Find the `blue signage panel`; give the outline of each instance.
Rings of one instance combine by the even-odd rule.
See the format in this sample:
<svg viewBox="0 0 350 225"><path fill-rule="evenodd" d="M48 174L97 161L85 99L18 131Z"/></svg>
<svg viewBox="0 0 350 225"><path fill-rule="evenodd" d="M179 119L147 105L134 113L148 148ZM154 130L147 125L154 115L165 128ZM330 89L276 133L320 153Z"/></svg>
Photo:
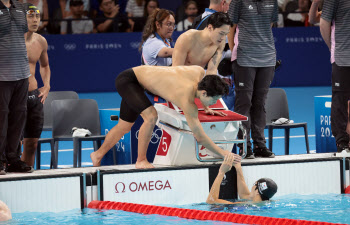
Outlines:
<svg viewBox="0 0 350 225"><path fill-rule="evenodd" d="M315 99L315 122L316 144L316 152L319 153L331 152L335 152L337 151L335 139L333 135L332 136L331 123L331 96L316 96Z"/></svg>
<svg viewBox="0 0 350 225"><path fill-rule="evenodd" d="M117 163L118 165L125 164L131 164L131 151L130 132L126 134L122 137L122 138L116 145L116 150L117 148L116 155ZM117 123L119 121L113 121L111 120L111 116L118 116L118 118L120 113L119 109L104 109L100 110L101 132L102 135L106 135ZM101 165L113 165L113 152L110 150L101 161Z"/></svg>
<svg viewBox="0 0 350 225"><path fill-rule="evenodd" d="M52 73L51 84L52 91L71 90L79 92L96 92L115 91L114 81L118 74L124 70L141 65L141 55L138 49L141 41L141 33L135 32L133 33L120 33L61 35L45 35L48 42L48 53ZM276 73L272 86L331 86L331 65L329 60L330 56L329 50L323 41L318 27L304 28L294 28L274 28L273 31L275 39L277 54L277 58L282 60L282 65ZM173 40L177 39L181 32L174 32L173 36ZM38 67L36 75L39 81L40 80L38 71Z"/></svg>

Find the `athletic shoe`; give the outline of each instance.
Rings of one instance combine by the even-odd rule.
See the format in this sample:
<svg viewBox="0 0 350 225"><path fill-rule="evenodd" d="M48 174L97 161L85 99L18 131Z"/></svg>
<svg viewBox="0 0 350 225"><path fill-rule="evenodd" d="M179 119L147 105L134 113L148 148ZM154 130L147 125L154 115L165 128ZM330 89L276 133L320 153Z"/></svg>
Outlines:
<svg viewBox="0 0 350 225"><path fill-rule="evenodd" d="M17 161L8 165L8 172L12 172L27 173L32 173L34 171L33 167L29 166L24 162L20 160Z"/></svg>
<svg viewBox="0 0 350 225"><path fill-rule="evenodd" d="M350 152L350 148L349 148L348 144L344 143L339 143L341 144L337 144L337 152L340 153L345 150L345 151L349 153Z"/></svg>
<svg viewBox="0 0 350 225"><path fill-rule="evenodd" d="M6 171L4 165L4 163L0 161L0 175L6 175Z"/></svg>
<svg viewBox="0 0 350 225"><path fill-rule="evenodd" d="M250 146L248 146L247 149L247 154L245 158L246 159L254 159L255 158L253 154L252 150ZM240 148L239 151L239 155L242 156L243 152L243 148Z"/></svg>
<svg viewBox="0 0 350 225"><path fill-rule="evenodd" d="M254 153L255 157L271 158L274 158L275 156L275 154L270 151L267 147L258 147L254 149Z"/></svg>
<svg viewBox="0 0 350 225"><path fill-rule="evenodd" d="M72 131L73 135L71 136L76 137L84 137L91 136L91 132L87 129L74 127L73 126Z"/></svg>

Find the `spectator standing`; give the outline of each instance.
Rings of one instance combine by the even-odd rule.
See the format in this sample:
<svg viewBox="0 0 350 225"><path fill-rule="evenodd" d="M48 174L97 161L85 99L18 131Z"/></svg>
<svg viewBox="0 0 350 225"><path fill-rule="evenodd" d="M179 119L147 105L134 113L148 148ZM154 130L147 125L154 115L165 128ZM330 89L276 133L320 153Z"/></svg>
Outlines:
<svg viewBox="0 0 350 225"><path fill-rule="evenodd" d="M41 20L45 20L46 21L41 21L37 32L39 33L43 33L47 25L48 25L49 15L47 0L19 0L20 2L25 3L30 3L36 6L40 12L41 18Z"/></svg>
<svg viewBox="0 0 350 225"><path fill-rule="evenodd" d="M247 132L247 154L246 158L254 158L250 140L250 131L253 140L255 157L273 157L275 156L266 146L264 131L266 124L266 116L265 103L271 82L274 76L274 70L276 63L276 53L274 39L272 32L272 25L278 21L278 5L277 0L266 0L262 1L250 0L232 0L229 9L228 13L231 19L234 24L228 36L228 40L232 54L231 60L233 61L234 82L236 95L235 102L235 112L244 115L248 117L248 121L242 123ZM238 132L238 139L244 138L242 132ZM243 146L239 144L240 154L242 154Z"/></svg>
<svg viewBox="0 0 350 225"><path fill-rule="evenodd" d="M70 0L70 8L71 16L66 17L66 19L75 19L72 21L73 20L63 21L61 23L61 34L87 34L92 32L93 30L93 24L92 20L86 20L88 19L84 14L84 5L83 0Z"/></svg>
<svg viewBox="0 0 350 225"><path fill-rule="evenodd" d="M338 152L342 152L344 150L349 151L349 136L346 132L346 128L348 120L347 107L348 100L350 99L350 19L350 1L346 0L324 0L320 24L321 34L331 53L332 73L332 94L331 117L331 124L332 132L335 138Z"/></svg>
<svg viewBox="0 0 350 225"><path fill-rule="evenodd" d="M131 31L138 32L142 31L143 30L143 26L142 22L144 15L144 10L145 0L128 0L127 5L125 10L127 14L128 20L131 27Z"/></svg>
<svg viewBox="0 0 350 225"><path fill-rule="evenodd" d="M118 11L120 10L119 5L116 5L114 0L99 0L100 8L103 13L103 14L98 16L95 20L95 26L96 28L99 33L120 32L130 32L130 25L129 25L127 17Z"/></svg>
<svg viewBox="0 0 350 225"><path fill-rule="evenodd" d="M185 20L181 21L177 24L177 31L185 31L189 29L192 25L193 21L194 23L195 16L197 16L198 10L197 3L194 1L190 1L186 3L185 13L187 16L187 18Z"/></svg>
<svg viewBox="0 0 350 225"><path fill-rule="evenodd" d="M28 78L30 75L29 66L25 42L24 35L28 30L25 11L22 3L14 0L0 0L0 9L1 13L0 28L0 71L1 69L0 78L0 175L6 175L6 165L8 172L33 172L33 168L29 166L20 160L21 152L20 148L18 148L25 123L27 107L28 85Z"/></svg>

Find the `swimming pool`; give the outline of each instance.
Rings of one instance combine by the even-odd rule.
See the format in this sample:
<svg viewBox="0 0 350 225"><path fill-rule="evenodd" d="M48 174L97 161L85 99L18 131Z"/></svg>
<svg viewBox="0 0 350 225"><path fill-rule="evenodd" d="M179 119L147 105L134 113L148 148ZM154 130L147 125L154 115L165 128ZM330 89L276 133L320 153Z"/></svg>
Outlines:
<svg viewBox="0 0 350 225"><path fill-rule="evenodd" d="M251 205L247 204L231 205L212 205L204 204L184 205L179 208L197 209L201 210L233 213L271 217L297 219L337 223L350 224L350 195L337 195L333 194L321 195L298 195L294 194L280 197L274 201ZM82 213L80 210L73 210L60 213L19 213L13 214L13 220L6 222L0 222L0 224L73 224L123 224L134 225L142 223L155 224L168 224L172 225L179 224L195 224L199 225L212 224L224 225L225 224L233 224L224 222L192 220L156 215L146 215L128 212L112 210L104 211L100 211L92 209L84 209ZM167 206L174 207L169 205L163 205Z"/></svg>

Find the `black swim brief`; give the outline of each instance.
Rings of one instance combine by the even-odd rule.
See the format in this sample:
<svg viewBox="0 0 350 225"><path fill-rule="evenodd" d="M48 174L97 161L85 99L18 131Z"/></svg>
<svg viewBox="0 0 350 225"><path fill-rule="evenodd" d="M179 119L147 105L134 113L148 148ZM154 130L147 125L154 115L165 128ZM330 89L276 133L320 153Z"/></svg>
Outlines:
<svg viewBox="0 0 350 225"><path fill-rule="evenodd" d="M115 80L116 88L118 92L122 98L120 109L120 118L125 121L132 123L135 122L140 113L152 105L152 104L149 100L145 94L144 88L140 85L134 72L131 68L120 73Z"/></svg>
<svg viewBox="0 0 350 225"><path fill-rule="evenodd" d="M43 104L41 102L42 97L38 97L40 93L41 92L37 89L32 91L28 92L27 107L27 115L26 122L24 130L24 138L40 138L40 136L42 132L44 120Z"/></svg>

